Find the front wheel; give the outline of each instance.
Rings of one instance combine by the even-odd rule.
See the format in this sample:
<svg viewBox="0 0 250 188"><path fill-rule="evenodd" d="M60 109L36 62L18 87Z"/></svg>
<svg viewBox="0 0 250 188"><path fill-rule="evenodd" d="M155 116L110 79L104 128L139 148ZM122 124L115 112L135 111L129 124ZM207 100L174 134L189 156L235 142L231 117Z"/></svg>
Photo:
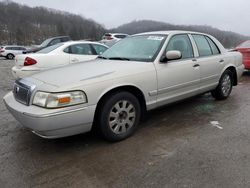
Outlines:
<svg viewBox="0 0 250 188"><path fill-rule="evenodd" d="M132 135L135 131L139 123L141 112L140 104L137 98L132 94L128 92L123 91L113 94L106 98L101 110L100 109L99 118L99 123L98 123L102 134L106 140L113 141L119 141L127 138Z"/></svg>
<svg viewBox="0 0 250 188"><path fill-rule="evenodd" d="M216 89L211 92L212 95L215 99L219 100L223 100L228 98L231 93L233 85L233 79L232 72L230 70L226 70L222 75L220 79L219 84Z"/></svg>

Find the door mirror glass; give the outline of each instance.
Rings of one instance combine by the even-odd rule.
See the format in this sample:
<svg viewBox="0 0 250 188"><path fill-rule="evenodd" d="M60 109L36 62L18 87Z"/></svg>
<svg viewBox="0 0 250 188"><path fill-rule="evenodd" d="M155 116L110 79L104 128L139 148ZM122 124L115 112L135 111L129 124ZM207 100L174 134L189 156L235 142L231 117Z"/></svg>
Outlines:
<svg viewBox="0 0 250 188"><path fill-rule="evenodd" d="M170 50L172 51L168 51L167 50L166 55L167 60L177 60L182 58L182 55L180 51L176 50Z"/></svg>

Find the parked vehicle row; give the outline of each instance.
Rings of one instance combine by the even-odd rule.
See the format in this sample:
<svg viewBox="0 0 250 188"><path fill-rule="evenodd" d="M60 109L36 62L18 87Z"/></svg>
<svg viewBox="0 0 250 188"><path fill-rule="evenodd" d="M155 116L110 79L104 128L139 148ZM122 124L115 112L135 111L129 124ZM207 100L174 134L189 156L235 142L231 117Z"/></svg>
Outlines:
<svg viewBox="0 0 250 188"><path fill-rule="evenodd" d="M39 51L45 48L55 45L59 43L70 41L72 39L68 36L57 36L59 37L54 37L47 39L40 44L39 46L31 48L32 49L28 49L22 52L25 54L28 53L34 53Z"/></svg>
<svg viewBox="0 0 250 188"><path fill-rule="evenodd" d="M108 49L108 47L102 44L96 42L82 41L70 41L63 43L59 43L43 49L35 53L26 54L20 55L15 58L15 65L12 69L13 76L16 78L21 78L46 70L75 63L92 60L94 59Z"/></svg>
<svg viewBox="0 0 250 188"><path fill-rule="evenodd" d="M3 57L7 58L8 59L14 59L16 55L22 54L24 50L25 52L26 48L22 46L18 46L10 45L8 46L2 46L0 49L0 56Z"/></svg>
<svg viewBox="0 0 250 188"><path fill-rule="evenodd" d="M133 35L122 40L107 50L95 60L88 62L75 64L45 71L16 81L13 92L8 93L4 98L4 102L11 113L23 126L40 136L46 138L58 138L73 135L90 131L95 126L102 134L105 139L112 141L120 141L132 135L136 130L141 118L145 112L176 101L207 92L211 92L214 98L220 100L228 98L234 86L238 84L239 79L243 72L242 55L238 52L227 52L218 40L210 35L201 33L180 31L160 31ZM66 53L71 51L67 49Z"/></svg>

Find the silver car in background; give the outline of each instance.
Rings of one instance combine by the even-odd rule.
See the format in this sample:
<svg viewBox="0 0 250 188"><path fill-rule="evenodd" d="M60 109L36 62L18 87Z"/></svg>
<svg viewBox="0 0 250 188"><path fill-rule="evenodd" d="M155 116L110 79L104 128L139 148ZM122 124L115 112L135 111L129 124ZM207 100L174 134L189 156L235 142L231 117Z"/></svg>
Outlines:
<svg viewBox="0 0 250 188"><path fill-rule="evenodd" d="M218 100L228 99L233 87L237 85L244 68L242 64L242 55L238 52L227 52L217 39L209 35L201 33L180 31L163 31L138 34L124 39L106 51L96 60L85 63L80 63L39 73L27 78L21 79L16 81L13 92L8 93L4 98L5 104L14 117L24 126L36 134L45 138L54 138L63 137L90 131L94 126L101 132L105 139L112 141L119 141L133 135L142 116L146 111L193 96L207 92L211 92L213 97Z"/></svg>

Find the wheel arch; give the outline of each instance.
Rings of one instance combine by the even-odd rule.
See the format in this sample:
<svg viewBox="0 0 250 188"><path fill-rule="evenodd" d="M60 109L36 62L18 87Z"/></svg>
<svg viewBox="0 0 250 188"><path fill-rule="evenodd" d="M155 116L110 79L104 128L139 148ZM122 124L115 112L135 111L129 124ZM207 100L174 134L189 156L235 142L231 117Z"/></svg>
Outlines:
<svg viewBox="0 0 250 188"><path fill-rule="evenodd" d="M7 59L9 55L12 55L14 57L16 56L12 53L7 53L6 55Z"/></svg>
<svg viewBox="0 0 250 188"><path fill-rule="evenodd" d="M108 97L115 93L122 91L126 91L134 95L138 100L140 104L141 110L141 119L143 119L145 114L147 110L146 105L146 100L144 95L141 89L139 89L139 87L132 85L121 85L119 86L118 86L111 88L107 90L102 94L98 100L96 109L94 117L94 122L98 117L99 112L100 114L101 107L102 105Z"/></svg>
<svg viewBox="0 0 250 188"><path fill-rule="evenodd" d="M221 75L227 70L231 71L232 72L233 80L233 86L236 86L238 83L238 79L237 74L236 67L232 65L230 65L226 67L225 66L224 70L223 70Z"/></svg>

